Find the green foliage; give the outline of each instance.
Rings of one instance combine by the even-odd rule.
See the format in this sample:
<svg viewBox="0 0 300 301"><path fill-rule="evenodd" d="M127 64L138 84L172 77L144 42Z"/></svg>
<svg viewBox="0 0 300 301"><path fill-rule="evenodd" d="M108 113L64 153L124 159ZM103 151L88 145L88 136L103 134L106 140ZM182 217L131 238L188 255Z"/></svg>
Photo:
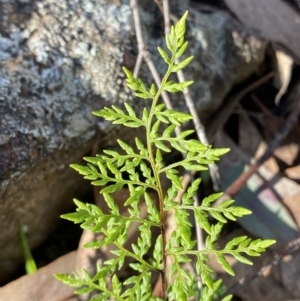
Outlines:
<svg viewBox="0 0 300 301"><path fill-rule="evenodd" d="M31 252L26 236L24 229L24 227L21 223L19 227L20 240L23 253L25 262L25 270L27 274L32 274L36 272L37 271L37 267L34 259Z"/></svg>
<svg viewBox="0 0 300 301"><path fill-rule="evenodd" d="M228 254L234 256L238 261L248 264L252 262L244 255L257 256L275 241L252 240L245 236L234 238L222 249L218 248L217 241L223 226L229 219L234 221L239 217L250 214L249 210L234 206L232 199L212 207L212 205L223 194L217 193L206 197L198 208L193 205L193 199L199 187L200 179L194 180L184 194L180 203L174 201L178 191L183 189L177 168L181 167L193 171L205 170L209 164L219 159L229 149L214 149L210 146L203 145L200 141L186 138L194 132L190 130L183 131L179 136L175 136L174 129L193 118L188 114L166 109L164 104L158 102L162 91L174 93L183 90L193 82L188 80L182 83L175 83L169 79L171 74L185 67L193 58L189 57L178 63L174 62L183 55L188 44L184 39L187 12L173 28L170 34L165 36L169 54L159 47L158 51L168 67L160 88L153 84L148 89L141 79L136 79L128 69L124 68L127 78L127 84L139 98L152 100L150 111L145 108L140 119L132 107L125 103L125 110L115 107L103 109L93 113L113 123L131 127L145 127L146 145L136 138L134 148L119 139L118 143L123 153L107 150L102 154L95 157L86 157L87 166L72 164L71 166L96 186L103 186L100 191L109 209L108 213L104 213L98 206L75 200L77 211L61 217L80 224L83 229L103 234L102 240L88 243L84 247L95 248L111 245L115 246L111 252L115 256L98 266L96 275L90 276L87 271L82 270L82 277L75 273L73 275L57 274L57 278L67 284L77 288L76 294L88 293L95 290L99 292L90 301L115 300L126 301L143 300L152 301L167 300L186 301L193 296L196 276L199 275L204 286L200 300L205 301L212 300L221 285L221 280L213 281L213 271L208 265L208 254L215 254L218 261L227 273L235 275L225 256ZM196 221L207 234L204 250L195 250L196 243L192 238L192 226L189 216L192 212L195 216ZM127 208L129 215L123 217L111 194L123 188L128 187L130 195L124 204ZM173 148L185 154L181 161L165 166L163 160L163 153L172 151ZM170 239L166 242L165 221L167 211L173 211L177 227L171 235ZM160 298L153 296L151 282L152 277L157 272L161 273L163 281L162 293ZM128 231L131 223L138 223L139 238L132 244L130 249L125 249L124 244L128 239ZM129 257L131 263L130 266L133 271L123 283L117 278L117 273ZM163 173L173 183L165 195L162 189L161 177ZM171 257L173 261L168 277L172 282L166 287L166 257ZM195 274L188 273L181 264L195 260ZM140 217L140 204L143 197L147 207L147 218ZM152 248L152 234L155 227L160 229L161 233L156 239ZM151 197L149 191L155 191L159 199L158 205ZM212 225L209 220L209 214L218 222ZM223 301L231 300L231 296L227 296ZM130 176L124 177L124 173Z"/></svg>

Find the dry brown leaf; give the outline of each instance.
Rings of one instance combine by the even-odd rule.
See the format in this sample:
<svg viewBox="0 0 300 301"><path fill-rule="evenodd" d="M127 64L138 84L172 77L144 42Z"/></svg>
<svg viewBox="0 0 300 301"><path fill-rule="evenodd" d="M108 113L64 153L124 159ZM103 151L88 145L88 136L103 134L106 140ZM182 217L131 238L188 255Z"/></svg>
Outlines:
<svg viewBox="0 0 300 301"><path fill-rule="evenodd" d="M276 52L277 68L276 80L279 86L279 91L276 96L275 100L275 104L277 104L278 105L282 97L286 92L290 82L293 66L293 59L288 55L285 52L277 50Z"/></svg>
<svg viewBox="0 0 300 301"><path fill-rule="evenodd" d="M296 165L298 166L291 167L286 169L285 172L287 176L291 179L299 181L300 179L300 165Z"/></svg>
<svg viewBox="0 0 300 301"><path fill-rule="evenodd" d="M287 49L293 54L298 61L300 61L300 41L299 37L300 27L300 16L294 9L285 2L281 0L248 0L244 1L238 0L225 0L225 2L229 8L238 18L245 25L260 31L266 39L282 44Z"/></svg>

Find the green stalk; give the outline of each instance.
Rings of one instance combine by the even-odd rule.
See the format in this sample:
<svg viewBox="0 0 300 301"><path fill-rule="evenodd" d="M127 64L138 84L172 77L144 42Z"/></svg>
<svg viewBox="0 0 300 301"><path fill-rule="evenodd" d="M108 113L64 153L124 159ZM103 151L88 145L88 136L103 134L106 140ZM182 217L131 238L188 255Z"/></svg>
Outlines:
<svg viewBox="0 0 300 301"><path fill-rule="evenodd" d="M150 134L152 126L153 118L155 114L155 109L159 98L164 89L166 83L171 73L172 68L175 60L175 54L172 55L171 63L168 67L168 69L163 79L160 87L153 99L152 105L150 111L147 125L146 130L147 146L151 165L155 180L158 190L159 207L161 224L162 246L163 270L161 273L162 281L162 288L161 297L165 300L167 300L167 291L166 268L167 260L166 251L166 241L165 220L166 214L164 208L164 197L161 183L160 178L160 172L156 169L155 159L152 147L153 147L153 143L150 137Z"/></svg>
<svg viewBox="0 0 300 301"><path fill-rule="evenodd" d="M19 227L19 231L21 246L22 248L25 261L25 269L27 274L31 274L36 272L37 271L37 267L32 255L27 239L25 234L24 229L22 224L21 223Z"/></svg>

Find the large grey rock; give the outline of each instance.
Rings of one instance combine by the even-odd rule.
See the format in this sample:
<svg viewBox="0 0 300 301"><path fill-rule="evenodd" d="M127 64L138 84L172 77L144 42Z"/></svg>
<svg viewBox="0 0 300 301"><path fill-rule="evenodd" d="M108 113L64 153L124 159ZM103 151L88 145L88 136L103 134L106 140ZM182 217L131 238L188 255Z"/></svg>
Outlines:
<svg viewBox="0 0 300 301"><path fill-rule="evenodd" d="M98 133L100 147L114 148L116 136L132 137L136 134L121 128L113 127L99 119L92 118L91 111L103 107L128 101L139 110L147 103L141 100L135 101L130 92L125 86L122 65L133 68L137 52L135 33L129 1L93 0L0 0L0 199L0 277L12 271L22 257L19 245L18 232L20 222L28 227L30 246L34 247L43 241L56 225L60 213L68 209L72 198L83 192L86 188L79 176L68 168L68 164L76 161L90 151ZM204 14L193 8L189 16L187 37L190 42L189 52L196 57L186 71L186 78L196 81L190 92L202 117L208 117L221 103L228 92L235 83L243 80L255 71L264 58L265 43L248 32L230 16L222 13ZM140 2L144 36L159 72L163 74L166 68L156 51L157 46L163 44L164 39L163 18L154 3L145 0ZM174 107L186 110L182 95L172 96ZM147 68L143 63L140 76L148 82L152 80ZM184 6L176 6L174 13L182 13Z"/></svg>

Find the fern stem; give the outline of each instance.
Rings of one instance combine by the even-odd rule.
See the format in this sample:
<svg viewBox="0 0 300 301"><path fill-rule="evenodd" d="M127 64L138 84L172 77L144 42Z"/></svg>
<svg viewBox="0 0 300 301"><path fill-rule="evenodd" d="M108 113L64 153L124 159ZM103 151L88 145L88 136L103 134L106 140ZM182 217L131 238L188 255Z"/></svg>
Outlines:
<svg viewBox="0 0 300 301"><path fill-rule="evenodd" d="M162 253L163 269L161 273L162 281L162 287L161 296L163 300L167 300L167 294L166 271L166 265L167 261L166 256L166 242L165 219L165 215L163 199L164 198L159 173L156 167L154 154L152 148L152 142L150 137L150 133L152 125L152 121L155 113L155 108L158 101L159 97L162 92L168 76L171 72L170 66L166 75L163 79L162 83L153 100L148 120L147 129L147 145L150 161L156 184L158 189L159 207L160 214L162 242Z"/></svg>
<svg viewBox="0 0 300 301"><path fill-rule="evenodd" d="M155 158L152 147L153 143L151 139L150 134L152 126L153 118L155 114L155 110L158 100L160 96L164 90L165 85L172 71L171 72L175 59L173 54L171 62L159 88L155 96L154 96L148 119L148 122L146 128L147 145L151 166L154 176L157 187L159 203L160 219L161 223L160 228L161 226L162 244L162 253L163 269L161 272L162 282L162 286L161 297L163 300L167 300L167 290L166 267L167 263L166 248L166 234L165 227L166 221L165 223L166 214L164 208L164 198L163 191L160 179L160 172L156 166Z"/></svg>
<svg viewBox="0 0 300 301"><path fill-rule="evenodd" d="M160 220L161 224L160 224L162 239L162 252L163 270L161 271L162 283L162 287L161 296L163 300L167 300L167 293L166 272L166 251L165 253L166 246L166 242L165 219L165 215L163 199L163 194L162 187L159 174L156 168L155 160L154 155L152 149L152 142L150 138L150 134L155 107L156 103L157 103L158 97L156 97L156 102L154 97L154 99L149 116L147 128L147 146L151 165L155 180L158 190L159 206L160 216ZM156 95L159 96L159 93L163 85L162 85Z"/></svg>

